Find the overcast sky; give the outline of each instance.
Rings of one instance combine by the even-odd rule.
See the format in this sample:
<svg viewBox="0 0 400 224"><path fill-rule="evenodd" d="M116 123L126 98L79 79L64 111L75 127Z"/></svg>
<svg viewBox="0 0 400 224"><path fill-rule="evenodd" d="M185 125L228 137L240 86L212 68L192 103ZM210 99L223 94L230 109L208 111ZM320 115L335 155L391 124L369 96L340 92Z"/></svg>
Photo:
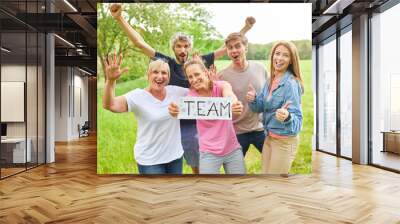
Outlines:
<svg viewBox="0 0 400 224"><path fill-rule="evenodd" d="M248 16L252 16L256 18L256 23L253 28L249 31L247 35L249 42L256 43L267 43L279 40L297 40L306 39L311 40L311 18L312 14L311 9L311 3L247 3L215 3L211 4L201 4L213 14L213 17L210 21L225 38L230 32L238 31L244 24L245 18Z"/></svg>

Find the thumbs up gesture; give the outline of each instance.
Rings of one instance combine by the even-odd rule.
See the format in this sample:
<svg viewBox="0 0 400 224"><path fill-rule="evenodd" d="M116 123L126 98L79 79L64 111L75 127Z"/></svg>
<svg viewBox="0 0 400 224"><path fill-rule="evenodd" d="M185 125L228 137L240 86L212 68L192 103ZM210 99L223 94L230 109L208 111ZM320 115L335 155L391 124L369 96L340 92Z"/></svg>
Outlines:
<svg viewBox="0 0 400 224"><path fill-rule="evenodd" d="M248 102L253 102L255 99L256 95L256 91L252 85L251 82L248 86L248 91L246 97L246 98Z"/></svg>
<svg viewBox="0 0 400 224"><path fill-rule="evenodd" d="M292 102L293 101L287 101L281 108L277 109L276 114L276 119L280 121L281 122L285 121L288 118L289 114L288 110L287 110L289 106Z"/></svg>

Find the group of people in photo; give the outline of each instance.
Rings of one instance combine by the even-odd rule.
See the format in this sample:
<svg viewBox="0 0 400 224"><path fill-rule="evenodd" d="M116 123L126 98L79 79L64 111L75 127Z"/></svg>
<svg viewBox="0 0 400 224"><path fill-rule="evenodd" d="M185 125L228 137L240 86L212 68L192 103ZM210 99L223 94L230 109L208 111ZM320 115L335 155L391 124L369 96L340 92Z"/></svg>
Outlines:
<svg viewBox="0 0 400 224"><path fill-rule="evenodd" d="M120 76L129 69L121 68L123 55L111 54L104 58L105 81L102 107L113 112L133 112L137 120L137 134L134 150L134 155L140 174L182 174L183 158L191 168L193 174L219 174L222 166L226 174L246 174L245 157L251 144L261 153L262 174L288 174L295 158L299 143L299 134L302 124L301 97L304 91L303 83L299 64L299 56L296 47L291 41L277 41L271 49L269 75L263 65L246 59L248 41L245 35L255 23L255 19L248 16L242 29L227 36L222 47L213 52L204 55L190 54L193 47L192 39L184 33L177 33L171 39L171 47L175 55L171 57L155 50L121 17L122 9L120 4L111 4L110 13L135 46L152 59L148 66L147 73L148 86L143 89L135 89L121 96L115 96L116 83ZM228 97L232 99L232 120L202 120L177 119L180 111L178 104L180 98L185 96L198 97ZM227 67L217 72L213 62L226 54L231 61Z"/></svg>

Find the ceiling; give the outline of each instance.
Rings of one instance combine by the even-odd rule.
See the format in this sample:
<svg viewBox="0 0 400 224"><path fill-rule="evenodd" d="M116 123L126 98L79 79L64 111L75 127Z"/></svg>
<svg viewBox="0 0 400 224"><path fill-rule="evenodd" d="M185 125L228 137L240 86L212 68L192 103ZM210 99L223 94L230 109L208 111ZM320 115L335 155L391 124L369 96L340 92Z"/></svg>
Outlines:
<svg viewBox="0 0 400 224"><path fill-rule="evenodd" d="M353 18L365 13L372 12L381 6L389 0L310 0L306 2L312 3L312 32L313 44L316 44L327 38L333 34L338 30L342 29L347 26L351 24Z"/></svg>
<svg viewBox="0 0 400 224"><path fill-rule="evenodd" d="M94 75L96 74L96 30L97 26L96 9L97 0L0 0L0 19L2 34L2 46L5 46L12 51L3 59L10 60L24 59L26 54L28 59L35 55L37 51L44 48L44 44L36 42L36 38L37 33L50 32L57 34L55 38L55 60L56 66L76 66L85 70ZM19 34L27 32L26 40L24 35ZM36 35L30 34L32 32Z"/></svg>

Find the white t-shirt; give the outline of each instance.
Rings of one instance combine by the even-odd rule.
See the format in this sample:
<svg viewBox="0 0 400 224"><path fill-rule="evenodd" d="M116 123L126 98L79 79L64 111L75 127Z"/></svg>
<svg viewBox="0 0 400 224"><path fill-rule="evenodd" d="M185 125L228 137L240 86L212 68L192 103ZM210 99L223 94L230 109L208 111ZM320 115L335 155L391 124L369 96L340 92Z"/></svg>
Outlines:
<svg viewBox="0 0 400 224"><path fill-rule="evenodd" d="M166 95L165 100L161 101L152 96L148 91L141 89L136 89L125 94L129 112L134 112L138 123L136 142L134 148L134 156L136 161L141 165L152 165L168 163L183 156L183 149L181 143L180 123L178 119L171 117L168 111L168 107L171 102L178 103L180 97L186 96L188 92L188 89L176 86L166 86Z"/></svg>

